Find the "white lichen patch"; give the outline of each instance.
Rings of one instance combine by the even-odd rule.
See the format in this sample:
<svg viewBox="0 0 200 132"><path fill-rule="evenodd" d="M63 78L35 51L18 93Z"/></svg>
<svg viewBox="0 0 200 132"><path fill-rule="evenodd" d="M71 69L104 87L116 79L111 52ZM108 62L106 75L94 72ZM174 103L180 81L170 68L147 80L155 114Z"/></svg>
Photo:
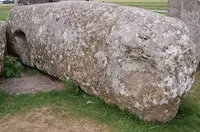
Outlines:
<svg viewBox="0 0 200 132"><path fill-rule="evenodd" d="M100 51L96 53L95 56L97 58L97 62L98 64L101 68L105 68L108 62L107 61L107 56L105 52Z"/></svg>

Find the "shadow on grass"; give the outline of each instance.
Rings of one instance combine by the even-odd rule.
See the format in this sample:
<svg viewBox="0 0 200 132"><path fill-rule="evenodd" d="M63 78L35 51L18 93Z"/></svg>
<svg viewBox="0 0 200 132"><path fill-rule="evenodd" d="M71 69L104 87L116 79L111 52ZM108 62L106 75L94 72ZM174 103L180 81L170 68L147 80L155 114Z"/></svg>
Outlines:
<svg viewBox="0 0 200 132"><path fill-rule="evenodd" d="M31 109L40 107L49 106L56 112L64 111L68 112L72 115L80 117L88 118L100 124L107 124L111 131L118 132L131 132L135 131L148 132L159 132L161 131L166 132L179 131L183 132L191 131L200 130L200 105L195 102L187 101L182 104L176 117L171 121L165 124L160 125L148 123L140 120L138 117L126 111L122 111L117 107L113 105L108 105L103 101L97 97L89 95L85 93L70 81L64 81L64 85L65 89L60 90L56 90L49 92L45 93L41 93L34 95L10 95L0 92L0 118L8 114L22 114L27 111ZM91 103L87 103L89 100Z"/></svg>

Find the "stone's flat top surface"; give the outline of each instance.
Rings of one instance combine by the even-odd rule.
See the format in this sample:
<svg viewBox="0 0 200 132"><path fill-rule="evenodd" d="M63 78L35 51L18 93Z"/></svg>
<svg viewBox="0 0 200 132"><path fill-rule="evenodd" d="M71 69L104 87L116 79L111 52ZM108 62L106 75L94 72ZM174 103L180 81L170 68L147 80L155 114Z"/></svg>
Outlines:
<svg viewBox="0 0 200 132"><path fill-rule="evenodd" d="M45 75L36 75L34 76L28 77L16 78L12 78L5 80L1 80L0 83L0 89L6 92L13 94L33 94L44 91L50 91L54 89L58 89L62 88L62 86L60 82Z"/></svg>

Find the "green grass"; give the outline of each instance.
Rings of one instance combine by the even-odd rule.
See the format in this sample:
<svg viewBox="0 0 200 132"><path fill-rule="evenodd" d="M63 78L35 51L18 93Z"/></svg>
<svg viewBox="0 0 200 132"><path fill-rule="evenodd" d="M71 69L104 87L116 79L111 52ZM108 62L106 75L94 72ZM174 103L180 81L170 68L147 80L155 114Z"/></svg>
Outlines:
<svg viewBox="0 0 200 132"><path fill-rule="evenodd" d="M114 3L125 6L134 6L135 7L148 9L153 10L167 10L168 9L168 5L167 2L111 2Z"/></svg>
<svg viewBox="0 0 200 132"><path fill-rule="evenodd" d="M103 0L106 2L150 2L148 3L155 2L166 2L169 0ZM103 1L101 0L96 0L99 1Z"/></svg>
<svg viewBox="0 0 200 132"><path fill-rule="evenodd" d="M200 88L200 70L196 74L196 81L193 86L193 90L188 94L180 108L179 112L175 119L166 124L161 125L151 124L140 120L135 116L130 114L129 112L123 111L114 106L105 104L103 101L96 97L86 94L80 90L77 91L75 86L69 81L64 82L65 89L58 91L53 91L45 93L41 93L34 95L10 95L0 92L0 118L5 116L9 114L14 115L18 114L22 114L25 112L34 108L46 107L50 107L56 112L64 111L68 112L72 115L79 117L86 117L94 121L99 124L107 124L109 128L112 132L136 132L134 131L143 132L161 132L159 131L168 132L187 132L194 131L198 132L200 129L200 96L199 98L200 91L199 86ZM92 104L87 104L86 101L92 101Z"/></svg>
<svg viewBox="0 0 200 132"><path fill-rule="evenodd" d="M0 12L0 21L2 21L6 20L8 13L9 12Z"/></svg>
<svg viewBox="0 0 200 132"><path fill-rule="evenodd" d="M35 69L25 66L24 65L22 72L22 74L24 74L28 76L33 76L34 75L41 74L41 72Z"/></svg>
<svg viewBox="0 0 200 132"><path fill-rule="evenodd" d="M13 6L12 5L4 6L0 5L0 20L2 21L6 20L7 17L10 10Z"/></svg>
<svg viewBox="0 0 200 132"><path fill-rule="evenodd" d="M158 14L162 14L168 16L168 12L165 12L161 13Z"/></svg>

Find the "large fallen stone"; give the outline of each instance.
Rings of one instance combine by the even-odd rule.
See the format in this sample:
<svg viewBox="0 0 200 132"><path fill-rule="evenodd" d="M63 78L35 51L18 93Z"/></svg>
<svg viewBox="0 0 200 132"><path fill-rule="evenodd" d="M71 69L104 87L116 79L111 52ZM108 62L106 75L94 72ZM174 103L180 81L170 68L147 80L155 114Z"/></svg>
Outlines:
<svg viewBox="0 0 200 132"><path fill-rule="evenodd" d="M4 54L7 41L6 38L6 22L2 21L0 21L0 76L1 76L3 72L4 60Z"/></svg>
<svg viewBox="0 0 200 132"><path fill-rule="evenodd" d="M127 109L147 121L154 121L165 122L171 119L176 115L182 96L190 89L193 82L193 78L197 65L195 46L191 41L187 28L181 21L142 9L131 7L124 7L112 4L77 2L59 2L52 4L46 4L16 7L12 9L9 15L9 22L10 30L9 34L11 41L10 45L21 58L22 62L26 65L37 68L51 75L61 79L69 77L73 79L85 92L96 95L103 99L108 103L115 104L121 108Z"/></svg>
<svg viewBox="0 0 200 132"><path fill-rule="evenodd" d="M192 36L192 39L195 44L197 48L198 56L200 57L200 23L200 1L198 0L168 0L169 4L168 13L169 11L169 16L175 17L181 19L188 26Z"/></svg>

